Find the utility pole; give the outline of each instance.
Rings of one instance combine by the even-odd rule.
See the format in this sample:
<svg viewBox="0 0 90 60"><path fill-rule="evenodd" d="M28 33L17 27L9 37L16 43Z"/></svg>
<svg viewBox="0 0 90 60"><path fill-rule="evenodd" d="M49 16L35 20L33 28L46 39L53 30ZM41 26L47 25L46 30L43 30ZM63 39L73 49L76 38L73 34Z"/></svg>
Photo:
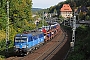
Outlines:
<svg viewBox="0 0 90 60"><path fill-rule="evenodd" d="M75 37L76 25L76 16L74 14L73 25L73 29L72 27L73 32L72 37L72 42L75 42Z"/></svg>
<svg viewBox="0 0 90 60"><path fill-rule="evenodd" d="M70 42L72 50L74 50L75 36L76 26L76 17L74 12L73 24L72 31L73 29L72 38L72 42Z"/></svg>
<svg viewBox="0 0 90 60"><path fill-rule="evenodd" d="M71 16L70 18L70 27L71 25Z"/></svg>
<svg viewBox="0 0 90 60"><path fill-rule="evenodd" d="M50 13L50 25L51 27L52 19L52 13Z"/></svg>
<svg viewBox="0 0 90 60"><path fill-rule="evenodd" d="M7 0L7 19L6 30L6 52L8 52L8 48L9 36L9 1Z"/></svg>
<svg viewBox="0 0 90 60"><path fill-rule="evenodd" d="M44 10L43 13L43 17L42 26L44 26Z"/></svg>

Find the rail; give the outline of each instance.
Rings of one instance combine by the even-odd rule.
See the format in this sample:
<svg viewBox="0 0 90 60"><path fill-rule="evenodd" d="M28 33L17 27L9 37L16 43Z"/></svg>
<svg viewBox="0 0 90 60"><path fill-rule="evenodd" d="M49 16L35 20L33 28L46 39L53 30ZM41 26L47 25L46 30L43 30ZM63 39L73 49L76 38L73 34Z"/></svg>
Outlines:
<svg viewBox="0 0 90 60"><path fill-rule="evenodd" d="M62 29L64 36L63 40L56 46L58 47L55 47L56 48L52 50L54 51L52 51L46 56L41 60L47 60L57 49L61 46L65 39L67 35L63 29ZM41 57L45 55L45 53L46 53L52 48L53 48L52 46L51 48L50 48L41 55L36 59L34 60L39 60ZM54 47L55 46L56 45L55 43ZM58 42L59 42L59 41L58 40Z"/></svg>

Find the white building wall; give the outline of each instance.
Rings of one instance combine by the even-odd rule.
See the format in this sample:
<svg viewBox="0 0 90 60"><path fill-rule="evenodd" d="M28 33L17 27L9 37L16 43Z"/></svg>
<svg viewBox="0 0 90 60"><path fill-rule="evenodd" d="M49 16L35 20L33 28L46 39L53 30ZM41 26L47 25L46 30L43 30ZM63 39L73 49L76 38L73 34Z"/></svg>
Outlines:
<svg viewBox="0 0 90 60"><path fill-rule="evenodd" d="M61 12L61 16L65 18L71 17L70 18L73 16L72 13L72 12Z"/></svg>

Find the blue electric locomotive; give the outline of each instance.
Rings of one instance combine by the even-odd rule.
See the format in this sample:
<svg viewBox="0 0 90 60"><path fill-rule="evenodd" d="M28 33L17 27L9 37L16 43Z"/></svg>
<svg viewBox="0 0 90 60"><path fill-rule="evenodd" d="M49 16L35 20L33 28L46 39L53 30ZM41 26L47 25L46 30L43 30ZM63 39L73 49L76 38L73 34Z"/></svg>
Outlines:
<svg viewBox="0 0 90 60"><path fill-rule="evenodd" d="M29 33L17 34L14 39L14 52L17 54L21 54L19 55L23 54L27 55L28 53L38 47L39 45L44 43L44 33L42 32L31 32Z"/></svg>

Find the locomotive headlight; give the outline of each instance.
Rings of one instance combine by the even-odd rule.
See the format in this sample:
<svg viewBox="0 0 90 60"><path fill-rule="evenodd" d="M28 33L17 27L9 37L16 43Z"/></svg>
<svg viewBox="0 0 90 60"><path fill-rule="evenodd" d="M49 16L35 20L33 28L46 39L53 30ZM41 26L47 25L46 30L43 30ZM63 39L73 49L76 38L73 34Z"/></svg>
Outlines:
<svg viewBox="0 0 90 60"><path fill-rule="evenodd" d="M17 52L19 50L16 48L14 48L14 51Z"/></svg>
<svg viewBox="0 0 90 60"><path fill-rule="evenodd" d="M29 45L25 46L28 48Z"/></svg>
<svg viewBox="0 0 90 60"><path fill-rule="evenodd" d="M27 46L28 48L28 45Z"/></svg>

